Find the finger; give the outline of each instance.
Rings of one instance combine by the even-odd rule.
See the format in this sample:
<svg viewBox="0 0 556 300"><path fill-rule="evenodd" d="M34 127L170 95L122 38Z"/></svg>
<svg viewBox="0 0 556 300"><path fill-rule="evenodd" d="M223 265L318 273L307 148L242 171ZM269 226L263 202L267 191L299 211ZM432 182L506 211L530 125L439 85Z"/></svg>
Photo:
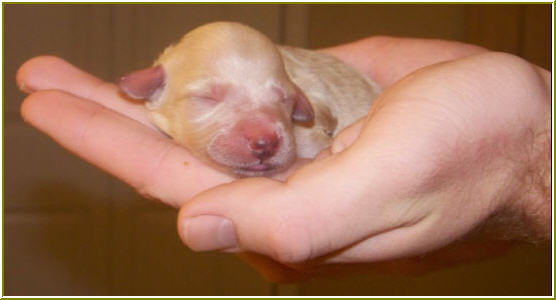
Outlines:
<svg viewBox="0 0 556 300"><path fill-rule="evenodd" d="M45 133L70 151L129 184L142 193L161 200L170 205L179 206L196 193L218 184L231 180L230 177L206 166L191 155L187 150L161 134L137 122L97 104L60 91L40 91L32 94L23 101L21 112L24 120Z"/></svg>
<svg viewBox="0 0 556 300"><path fill-rule="evenodd" d="M54 89L61 90L79 97L93 101L153 128L154 127L148 118L147 112L142 102L129 100L121 95L117 86L113 84L105 82L79 69L62 59L54 56L40 56L29 60L20 67L16 75L16 80L20 89L25 92L30 93L36 91Z"/></svg>
<svg viewBox="0 0 556 300"><path fill-rule="evenodd" d="M343 129L339 134L335 136L331 146L331 153L337 153L341 152L345 149L352 145L359 136L364 127L366 120L365 118L361 118L356 122Z"/></svg>
<svg viewBox="0 0 556 300"><path fill-rule="evenodd" d="M441 62L453 60L467 56L487 51L486 49L478 46L451 41L428 39L402 38L377 36L334 47L323 49L321 51L335 56L346 62L364 74L373 79L384 89L408 74L423 67Z"/></svg>
<svg viewBox="0 0 556 300"><path fill-rule="evenodd" d="M339 153L350 146L357 139L361 132L366 122L365 118L362 118L345 128L335 136L330 147L323 149L315 156L314 161L317 161L327 157L333 154Z"/></svg>

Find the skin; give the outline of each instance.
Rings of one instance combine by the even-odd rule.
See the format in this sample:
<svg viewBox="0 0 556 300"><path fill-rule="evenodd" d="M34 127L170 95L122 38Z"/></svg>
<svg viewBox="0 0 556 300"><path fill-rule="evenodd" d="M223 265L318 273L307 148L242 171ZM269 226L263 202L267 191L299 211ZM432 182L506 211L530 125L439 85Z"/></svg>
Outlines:
<svg viewBox="0 0 556 300"><path fill-rule="evenodd" d="M498 254L514 241L547 241L551 235L550 170L550 73L514 56L486 51L479 47L444 41L379 37L374 37L322 51L337 56L374 79L385 90L367 116L338 135L330 149L323 150L315 160L284 176L285 182L264 178L233 179L206 166L151 126L142 105L122 100L114 85L103 82L57 58L40 56L25 63L16 75L20 88L29 93L21 108L23 118L72 152L130 184L142 194L181 209L178 219L178 230L185 244L196 251L221 250L235 252L271 281L290 281L333 272L351 272L359 268L413 273Z"/></svg>

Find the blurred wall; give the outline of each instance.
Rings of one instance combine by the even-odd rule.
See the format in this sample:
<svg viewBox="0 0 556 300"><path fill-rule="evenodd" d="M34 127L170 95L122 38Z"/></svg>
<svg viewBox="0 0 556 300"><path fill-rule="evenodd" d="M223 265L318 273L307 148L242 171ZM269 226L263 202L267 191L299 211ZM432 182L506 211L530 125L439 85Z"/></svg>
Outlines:
<svg viewBox="0 0 556 300"><path fill-rule="evenodd" d="M480 44L494 50L507 51L524 57L546 68L551 67L551 5L215 5L85 5L3 4L4 22L4 254L4 295L338 295L548 295L551 291L551 254L548 246L520 246L507 255L483 262L459 266L415 277L375 273L314 280L295 285L277 285L266 282L255 272L232 256L215 253L193 253L181 245L175 231L176 211L141 198L123 184L69 154L49 139L23 123L19 115L19 106L24 95L17 90L13 78L18 66L31 57L44 54L58 55L99 77L111 81L127 71L148 65L164 47L195 26L214 20L232 20L246 23L264 32L277 42L314 48L329 46L375 34L451 39Z"/></svg>
<svg viewBox="0 0 556 300"><path fill-rule="evenodd" d="M424 5L416 5L313 5L309 7L309 24L308 45L312 48L324 47L355 40L371 35L386 35L448 39L481 45L493 50L513 53L545 68L551 69L551 5L507 5L503 4L479 5L432 4Z"/></svg>

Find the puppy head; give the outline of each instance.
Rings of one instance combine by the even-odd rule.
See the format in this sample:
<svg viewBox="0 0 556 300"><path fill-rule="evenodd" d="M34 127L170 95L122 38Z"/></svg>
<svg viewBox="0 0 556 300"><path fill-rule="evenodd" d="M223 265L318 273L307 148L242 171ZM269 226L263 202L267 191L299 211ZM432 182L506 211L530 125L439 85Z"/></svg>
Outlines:
<svg viewBox="0 0 556 300"><path fill-rule="evenodd" d="M302 92L291 81L285 71L281 57L274 45L263 35L245 26L232 23L215 23L195 30L188 34L177 44L167 49L156 62L154 67L133 72L121 79L120 84L122 91L132 98L145 99L155 124L181 144L185 146L198 156L241 176L265 176L288 167L296 158L296 148L291 121L311 123L314 117L312 107Z"/></svg>

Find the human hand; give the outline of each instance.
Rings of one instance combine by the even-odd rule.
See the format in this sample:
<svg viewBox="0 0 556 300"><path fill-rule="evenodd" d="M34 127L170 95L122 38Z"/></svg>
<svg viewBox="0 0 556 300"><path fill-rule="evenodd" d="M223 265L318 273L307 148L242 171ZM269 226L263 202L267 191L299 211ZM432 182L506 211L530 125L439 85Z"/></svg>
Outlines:
<svg viewBox="0 0 556 300"><path fill-rule="evenodd" d="M29 97L22 106L22 114L27 121L50 135L63 146L135 187L144 195L160 199L173 206L179 206L197 193L223 182L229 182L233 179L206 167L183 149L152 128L141 105L127 102L119 96L115 87L86 74L55 58L38 58L24 65L18 74L18 84L28 91L39 91ZM299 234L315 231L319 236L332 239L345 227L355 231L344 234L345 239L331 240L328 246L317 250L313 256L334 253L318 261L326 264L344 259L347 254L334 252L342 249L358 251L364 243L356 241L350 246L341 244L361 233L353 226L364 225L363 220L346 217L334 222L322 218L314 219L321 209L311 211L311 203L318 202L319 208L340 214L362 209L360 204L366 204L370 216L381 213L374 207L388 207L396 217L395 205L403 203L402 199L389 203L373 190L373 198L362 199L363 189L345 189L349 193L360 194L351 200L313 198L309 203L302 199L318 193L307 188L321 184L332 187L325 177L310 173L326 170L335 184L351 178L335 172L342 161L353 163L345 158L347 153L358 153L347 149L344 154L334 154L303 169L283 184L264 179L240 180L202 195L182 210L181 217L188 217L204 210L231 219L237 233L240 248L257 252L285 263L296 262L304 253L294 253L297 249L283 247L303 247L308 245L309 240L298 241L297 245L279 244L289 239L287 229L295 230L295 225L311 225L306 228L299 228ZM436 41L374 38L371 42L327 50L350 62L350 59L367 57L364 64L356 65L386 87L408 73L426 65L484 51L475 47ZM373 122L364 121L343 133L335 142L336 150L346 146L358 135L361 128L365 133L379 125L369 126ZM399 190L404 188L405 180L383 171L389 165L384 162L381 171L379 167L373 173L388 184L380 188L385 196L388 188ZM202 231L192 232L185 239L193 249L209 250L212 236L203 239ZM269 265L278 265L262 256L249 258L264 273L271 277ZM364 262L375 261L381 258L361 255L351 261ZM366 170L373 170L371 156L360 163ZM363 137L350 149L361 149L365 143ZM409 150L389 152L399 159ZM243 193L253 193L253 200L241 199ZM396 94L388 98L382 97L381 103L389 103ZM409 251L398 255L407 257L417 252ZM290 216L292 223L277 224ZM368 187L377 183L370 181L360 187ZM294 259L283 255L291 250ZM289 191L289 195L276 196L283 191ZM398 138L407 134L398 129ZM358 175L347 166L350 171L344 174ZM266 248L261 250L255 247L257 243ZM411 60L401 60L411 55L415 57ZM263 236L249 236L257 231ZM64 91L41 91L47 89L56 89ZM373 138L374 143L380 144L380 139ZM248 214L254 214L250 224ZM304 266L293 266L301 271ZM222 192L226 197L218 199ZM381 112L378 116L389 116ZM394 145L383 145L387 149ZM378 218L373 225L382 221ZM202 238L195 241L195 235ZM367 228L371 233L375 228ZM384 226L397 221L392 220ZM227 191L233 192L229 197Z"/></svg>
<svg viewBox="0 0 556 300"><path fill-rule="evenodd" d="M185 243L195 250L235 250L271 280L279 281L346 268L345 263L364 264L368 268L411 269L415 271L464 260L475 259L504 250L508 244L505 240L550 239L550 74L512 55L489 52L465 45L431 41L378 38L325 50L349 62L379 82L386 89L373 106L367 118L342 132L335 140L330 151L325 151L312 163L301 168L283 183L261 178L246 179L205 191L184 205L180 213L178 228ZM414 259L410 258L429 252L434 254ZM474 240L461 241L473 234ZM473 243L480 238L484 243Z"/></svg>

